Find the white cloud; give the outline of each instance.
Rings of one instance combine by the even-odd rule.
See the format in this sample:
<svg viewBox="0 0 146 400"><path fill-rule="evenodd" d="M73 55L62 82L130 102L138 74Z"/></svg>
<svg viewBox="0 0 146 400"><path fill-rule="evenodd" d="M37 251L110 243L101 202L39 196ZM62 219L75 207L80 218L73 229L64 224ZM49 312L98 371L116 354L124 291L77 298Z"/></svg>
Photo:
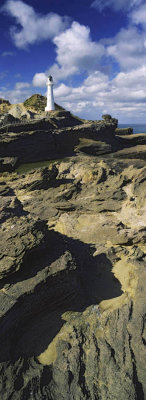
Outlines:
<svg viewBox="0 0 146 400"><path fill-rule="evenodd" d="M72 65L68 66L62 65L60 66L56 63L54 63L49 69L48 73L51 75L52 75L56 82L59 80L66 79L71 76L78 73L78 69L76 65Z"/></svg>
<svg viewBox="0 0 146 400"><path fill-rule="evenodd" d="M36 73L33 78L33 86L38 87L44 87L46 85L47 79L47 73Z"/></svg>
<svg viewBox="0 0 146 400"><path fill-rule="evenodd" d="M94 0L91 5L93 7L99 9L100 12L106 8L111 8L115 11L125 10L129 10L134 7L137 6L139 6L145 0Z"/></svg>
<svg viewBox="0 0 146 400"><path fill-rule="evenodd" d="M105 53L105 48L103 44L97 43L93 41L90 36L90 28L80 24L74 21L69 29L62 33L54 37L53 42L56 46L56 62L51 66L47 72L35 73L33 80L33 85L36 86L41 87L45 86L47 74L51 74L56 82L59 80L66 79L72 75L81 73L85 71L87 72L97 70L101 68L100 62Z"/></svg>
<svg viewBox="0 0 146 400"><path fill-rule="evenodd" d="M56 82L66 79L76 74L82 74L83 72L90 73L96 71L104 71L103 67L105 67L105 59L107 67L110 65L112 70L112 65L115 60L123 71L129 71L146 64L146 34L145 30L139 30L137 26L129 25L129 27L121 29L115 37L108 39L103 39L98 42L92 41L90 34L90 28L74 21L70 28L53 38L53 42L56 47L56 59L54 64L50 67L48 71L35 74L33 81L33 86L43 87L46 83L46 78L48 73L51 74Z"/></svg>
<svg viewBox="0 0 146 400"><path fill-rule="evenodd" d="M22 89L29 88L31 85L27 82L17 82L15 85L15 89L19 89L17 90Z"/></svg>
<svg viewBox="0 0 146 400"><path fill-rule="evenodd" d="M139 31L136 27L132 26L130 26L130 27L126 29L122 29L113 39L107 41L108 45L107 46L107 55L108 55L114 58L118 62L124 72L125 71L130 70L141 66L142 65L146 65L146 34L143 30L143 32Z"/></svg>
<svg viewBox="0 0 146 400"><path fill-rule="evenodd" d="M55 92L55 96L58 98L60 97L64 98L70 94L71 94L72 90L72 88L67 86L66 85L62 83L63 84L61 84L56 88L54 92Z"/></svg>
<svg viewBox="0 0 146 400"><path fill-rule="evenodd" d="M56 46L56 63L49 69L49 73L50 73L57 79L65 79L70 76L77 73L84 71L93 71L99 68L99 64L105 52L104 46L91 40L90 33L90 28L86 26L80 24L74 21L69 29L53 38L53 41Z"/></svg>
<svg viewBox="0 0 146 400"><path fill-rule="evenodd" d="M53 41L57 47L57 60L60 65L69 66L73 64L79 67L85 67L86 64L90 68L95 68L95 66L104 53L104 48L103 46L92 41L90 37L90 28L80 24L74 21L71 27L60 35L56 36Z"/></svg>
<svg viewBox="0 0 146 400"><path fill-rule="evenodd" d="M135 26L130 25L127 29L123 29L113 38L105 40L99 43L93 42L90 37L90 31L88 27L83 26L76 22L73 22L71 27L64 32L53 39L56 46L56 63L49 69L49 73L53 74L53 78L60 80L65 79L72 75L86 71L88 75L84 82L77 87L72 87L63 83L55 87L54 91L56 102L75 113L90 119L97 118L97 110L99 119L102 113L110 113L124 121L127 117L136 120L142 118L146 120L145 112L146 96L146 86L144 82L146 81L146 36L145 31L140 30ZM114 79L110 80L106 73L101 72L102 57L106 56L110 62L117 61L122 70ZM35 74L33 83L37 86L43 86L46 81L46 73Z"/></svg>
<svg viewBox="0 0 146 400"><path fill-rule="evenodd" d="M145 26L146 26L146 4L143 5L137 9L132 12L131 15L132 22L136 24L141 24Z"/></svg>
<svg viewBox="0 0 146 400"><path fill-rule="evenodd" d="M78 88L73 88L66 85L59 85L54 91L56 102L75 113L90 119L100 118L103 113L109 113L124 122L128 119L132 121L140 121L141 118L146 121L145 111L146 103L146 67L142 67L129 72L119 73L113 80L109 80L107 76L100 72L91 73Z"/></svg>
<svg viewBox="0 0 146 400"><path fill-rule="evenodd" d="M146 91L146 66L142 66L144 67L139 68L135 70L135 69L127 73L121 72L118 74L114 80L114 81L119 88L121 87L126 89L127 91L127 87L129 89L134 91L144 89L142 90ZM145 93L146 95L146 92Z"/></svg>
<svg viewBox="0 0 146 400"><path fill-rule="evenodd" d="M67 28L69 21L68 17L62 17L57 14L53 13L49 13L44 16L36 13L34 9L29 5L20 0L8 0L1 9L1 12L5 12L9 15L15 18L17 24L21 25L22 28L20 29L15 25L10 28L10 33L13 41L16 47L21 48L25 48L29 45L42 40L51 39L62 31Z"/></svg>
<svg viewBox="0 0 146 400"><path fill-rule="evenodd" d="M33 94L31 88L26 88L26 87L22 89L23 88L15 88L11 90L6 89L8 88L2 88L4 89L0 91L0 97L5 99L9 100L11 104L19 103L24 101L25 100Z"/></svg>

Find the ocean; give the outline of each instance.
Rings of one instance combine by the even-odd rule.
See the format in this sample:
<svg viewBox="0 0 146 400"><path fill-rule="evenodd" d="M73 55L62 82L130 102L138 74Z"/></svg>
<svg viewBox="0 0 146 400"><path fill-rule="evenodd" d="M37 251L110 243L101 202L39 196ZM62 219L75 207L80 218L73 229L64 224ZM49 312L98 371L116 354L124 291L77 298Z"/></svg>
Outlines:
<svg viewBox="0 0 146 400"><path fill-rule="evenodd" d="M146 133L146 124L142 125L144 124L118 124L118 127L121 128L125 128L129 127L133 128L133 133Z"/></svg>

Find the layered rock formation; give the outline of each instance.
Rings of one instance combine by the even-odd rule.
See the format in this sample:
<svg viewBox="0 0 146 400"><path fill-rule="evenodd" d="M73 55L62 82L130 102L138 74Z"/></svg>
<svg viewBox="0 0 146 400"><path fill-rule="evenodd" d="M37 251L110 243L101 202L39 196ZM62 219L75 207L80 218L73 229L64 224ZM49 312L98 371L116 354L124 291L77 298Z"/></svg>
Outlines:
<svg viewBox="0 0 146 400"><path fill-rule="evenodd" d="M1 300L0 333L0 369L1 373L0 396L3 400L37 399L50 400L144 400L146 391L145 380L146 344L144 287L145 269L145 228L144 224L145 214L145 165L137 146L145 147L143 139L118 138L114 137L115 121L102 122L86 122L66 128L52 128L52 137L60 137L65 145L65 135L70 137L70 148L68 139L66 154L71 151L73 155L61 160L52 161L49 166L32 170L26 173L11 172L2 172L0 176L1 208L0 218L1 222L0 296ZM14 137L7 131L6 151L1 155L16 156L16 135L20 144L21 133L14 132ZM37 135L34 143L41 145ZM6 133L1 131L1 141ZM29 132L24 135L31 136Z"/></svg>
<svg viewBox="0 0 146 400"><path fill-rule="evenodd" d="M75 154L78 146L79 151L83 149L89 153L102 154L110 152L112 149L123 148L122 140L115 138L115 130L117 126L117 120L112 118L110 120L98 121L90 121L82 120L74 115L58 106L55 111L48 113L43 112L42 109L38 110L38 108L42 97L43 101L40 106L44 106L44 100L43 96L40 96L36 110L34 106L28 109L28 104L32 104L34 99L32 98L28 99L24 104L12 106L9 112L1 117L0 136L0 156L2 159L16 157L19 163L39 161L57 158ZM26 115L26 119L22 118ZM28 114L30 118L27 118Z"/></svg>

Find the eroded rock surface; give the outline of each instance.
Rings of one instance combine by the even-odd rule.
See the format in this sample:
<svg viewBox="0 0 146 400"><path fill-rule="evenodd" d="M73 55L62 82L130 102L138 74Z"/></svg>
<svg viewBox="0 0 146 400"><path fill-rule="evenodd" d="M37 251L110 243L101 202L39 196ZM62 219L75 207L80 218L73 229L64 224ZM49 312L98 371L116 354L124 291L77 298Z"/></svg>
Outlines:
<svg viewBox="0 0 146 400"><path fill-rule="evenodd" d="M94 154L96 155L105 154L115 150L123 148L123 143L121 139L115 136L115 131L117 124L117 120L113 119L109 121L89 121L81 120L70 113L66 111L54 111L52 115L42 117L37 120L25 121L21 119L19 123L11 123L0 127L0 153L1 157L17 157L20 164L27 162L39 161L64 157L65 156L74 154L78 151L83 151L88 154Z"/></svg>
<svg viewBox="0 0 146 400"><path fill-rule="evenodd" d="M22 174L5 172L0 175L1 209L0 217L1 223L0 295L1 301L0 330L0 370L1 374L0 397L4 400L36 399L37 400L144 400L146 392L145 377L146 354L145 349L146 338L145 319L145 218L146 214L145 201L145 181L146 177L144 161L140 159L116 158L112 154L98 157L81 152L63 161L55 161L49 166Z"/></svg>

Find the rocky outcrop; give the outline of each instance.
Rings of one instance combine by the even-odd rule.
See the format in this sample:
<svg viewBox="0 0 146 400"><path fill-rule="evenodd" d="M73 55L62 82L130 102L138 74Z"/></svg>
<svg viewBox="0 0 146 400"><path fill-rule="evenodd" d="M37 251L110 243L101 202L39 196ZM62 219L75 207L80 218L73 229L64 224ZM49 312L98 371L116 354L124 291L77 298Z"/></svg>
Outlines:
<svg viewBox="0 0 146 400"><path fill-rule="evenodd" d="M37 120L38 114L36 114L36 118L32 118L32 121L25 121L27 114L32 114L31 111L25 111L23 109L23 113L19 114L18 112L15 113L16 107L17 109L18 111L19 106L17 106L13 108L12 109L12 116L9 112L9 114L4 116L4 121L2 121L2 125L3 125L0 129L0 133L2 134L11 132L16 133L28 132L38 130L38 131L42 129L45 130L54 129L63 127L74 126L82 124L82 121L75 117L70 114L70 112L64 111L54 111L52 115L47 118L45 114L45 113L38 119ZM17 118L14 117L17 115L19 115L21 119Z"/></svg>
<svg viewBox="0 0 146 400"><path fill-rule="evenodd" d="M14 116L9 113L7 113L3 114L0 118L0 127L7 126L11 126L13 124L19 123L20 121L19 119L14 117Z"/></svg>
<svg viewBox="0 0 146 400"><path fill-rule="evenodd" d="M13 117L18 120L15 122L21 122L20 120L24 121L27 120L33 120L38 117L37 113L34 111L28 109L28 111L26 108L23 103L19 103L21 104L17 104L13 105L10 107L8 116L13 116Z"/></svg>
<svg viewBox="0 0 146 400"><path fill-rule="evenodd" d="M118 135L129 135L133 134L133 128L129 127L125 128L116 128L115 132L117 136Z"/></svg>
<svg viewBox="0 0 146 400"><path fill-rule="evenodd" d="M32 121L28 123L24 122L4 126L0 128L0 135L1 157L18 157L20 163L24 162L28 162L52 159L62 156L73 154L74 152L83 150L88 153L103 154L120 147L120 139L116 139L114 134L116 125L115 120L109 122L97 121L85 122L73 116L68 112L61 111L57 111L49 118L41 119L37 121Z"/></svg>
<svg viewBox="0 0 146 400"><path fill-rule="evenodd" d="M145 382L145 332L144 305L145 255L144 251L145 241L145 210L144 206L145 196L145 170L144 161L140 159L118 159L108 154L98 157L80 152L76 156L53 162L50 166L20 174L14 172L1 174L0 180L1 202L1 231L0 288L1 305L0 328L0 370L1 374L0 397L5 400L33 399L70 400L75 399L90 400L144 400L146 391Z"/></svg>
<svg viewBox="0 0 146 400"><path fill-rule="evenodd" d="M2 114L8 111L10 107L10 105L11 105L9 101L2 98L0 98L0 114Z"/></svg>

